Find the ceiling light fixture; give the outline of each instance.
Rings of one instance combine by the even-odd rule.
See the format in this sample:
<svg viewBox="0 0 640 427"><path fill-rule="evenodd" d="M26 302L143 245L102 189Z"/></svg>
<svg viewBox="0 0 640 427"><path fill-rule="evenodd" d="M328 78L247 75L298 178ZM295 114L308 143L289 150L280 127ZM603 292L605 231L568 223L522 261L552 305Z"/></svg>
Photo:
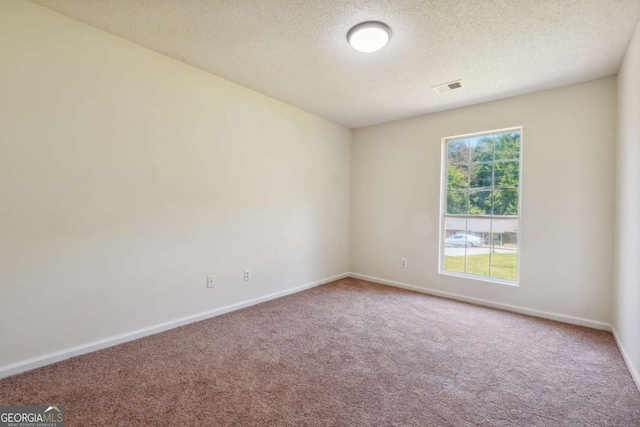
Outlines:
<svg viewBox="0 0 640 427"><path fill-rule="evenodd" d="M347 34L347 39L353 48L361 52L367 53L376 51L382 48L387 44L391 37L391 29L384 23L373 21L361 23L351 28Z"/></svg>

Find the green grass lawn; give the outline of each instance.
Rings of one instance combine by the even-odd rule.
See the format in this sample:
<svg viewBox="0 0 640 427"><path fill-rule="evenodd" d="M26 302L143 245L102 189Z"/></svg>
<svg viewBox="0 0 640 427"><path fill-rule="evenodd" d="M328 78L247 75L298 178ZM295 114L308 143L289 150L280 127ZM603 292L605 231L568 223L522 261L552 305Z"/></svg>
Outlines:
<svg viewBox="0 0 640 427"><path fill-rule="evenodd" d="M493 253L491 257L491 277L513 280L517 278L516 270L517 262L517 253ZM467 257L466 273L489 276L489 254L471 255ZM465 272L465 256L445 256L445 271Z"/></svg>

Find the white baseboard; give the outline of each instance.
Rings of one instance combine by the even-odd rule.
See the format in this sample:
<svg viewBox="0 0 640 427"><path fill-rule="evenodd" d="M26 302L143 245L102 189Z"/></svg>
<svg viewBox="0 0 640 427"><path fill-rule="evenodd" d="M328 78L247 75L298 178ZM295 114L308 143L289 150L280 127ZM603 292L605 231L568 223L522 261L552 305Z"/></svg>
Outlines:
<svg viewBox="0 0 640 427"><path fill-rule="evenodd" d="M577 325L584 326L596 329L610 331L612 330L612 326L607 323L578 317L554 313L486 300L462 295L403 283L356 273L349 273L349 276L358 279L419 292L427 294L479 305L513 312L562 322Z"/></svg>
<svg viewBox="0 0 640 427"><path fill-rule="evenodd" d="M474 304L528 315L596 329L608 331L612 332L613 336L625 363L639 391L640 391L640 371L633 364L631 359L624 349L615 329L612 325L607 323L573 316L554 313L485 300L433 289L420 287L399 282L379 278L356 273L349 273L347 276L376 283L400 288L419 292L427 294Z"/></svg>
<svg viewBox="0 0 640 427"><path fill-rule="evenodd" d="M338 275L257 298L218 308L208 311L162 323L157 325L76 346L0 367L0 378L3 378L58 362L70 358L155 334L192 323L207 319L278 298L299 292L337 280L348 277L348 272Z"/></svg>
<svg viewBox="0 0 640 427"><path fill-rule="evenodd" d="M572 316L554 313L485 300L433 289L420 287L399 282L379 278L356 273L349 273L347 276L376 283L400 288L419 292L427 294L474 304L528 315L592 328L611 332L614 338L618 348L635 384L640 392L640 370L634 366L631 359L624 349L615 328L610 324L603 322Z"/></svg>
<svg viewBox="0 0 640 427"><path fill-rule="evenodd" d="M127 333L77 346L0 367L0 378L4 378L51 364L73 357L92 352L196 322L214 317L264 302L289 295L347 277L351 277L372 282L470 303L563 322L612 332L622 356L638 389L640 390L640 372L633 365L630 358L625 351L614 328L607 323L571 316L553 313L500 303L432 289L420 287L403 283L355 273L344 273L338 275L250 300L211 310Z"/></svg>
<svg viewBox="0 0 640 427"><path fill-rule="evenodd" d="M639 391L640 391L640 372L633 364L631 359L624 349L624 348L620 340L616 331L615 327L612 327L612 332L618 347L623 358L632 377Z"/></svg>

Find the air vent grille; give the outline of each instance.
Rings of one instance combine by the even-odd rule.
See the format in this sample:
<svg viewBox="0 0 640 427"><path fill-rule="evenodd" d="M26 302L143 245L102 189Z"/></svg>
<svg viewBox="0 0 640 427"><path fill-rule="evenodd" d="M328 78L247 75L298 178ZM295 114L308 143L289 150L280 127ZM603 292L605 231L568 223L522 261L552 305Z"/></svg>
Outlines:
<svg viewBox="0 0 640 427"><path fill-rule="evenodd" d="M457 80L455 81L454 81L435 86L432 88L438 93L440 93L449 91L461 88L463 87L462 84L461 80Z"/></svg>

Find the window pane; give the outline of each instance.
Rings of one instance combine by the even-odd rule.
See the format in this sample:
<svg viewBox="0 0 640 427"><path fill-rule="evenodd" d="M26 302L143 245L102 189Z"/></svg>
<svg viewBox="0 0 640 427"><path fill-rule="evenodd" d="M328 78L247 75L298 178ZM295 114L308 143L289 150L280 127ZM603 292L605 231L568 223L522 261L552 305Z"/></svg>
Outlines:
<svg viewBox="0 0 640 427"><path fill-rule="evenodd" d="M519 219L500 219L494 218L492 221L492 244L495 249L505 249L517 251L517 239L519 223Z"/></svg>
<svg viewBox="0 0 640 427"><path fill-rule="evenodd" d="M484 136L470 138L470 160L472 163L481 162L492 162L494 157L493 156L494 147L493 146L493 135L488 135Z"/></svg>
<svg viewBox="0 0 640 427"><path fill-rule="evenodd" d="M517 280L517 251L514 251L502 249L495 249L492 254L491 259L491 276L497 278L511 280Z"/></svg>
<svg viewBox="0 0 640 427"><path fill-rule="evenodd" d="M468 192L461 190L453 190L447 192L447 214L468 214Z"/></svg>
<svg viewBox="0 0 640 427"><path fill-rule="evenodd" d="M475 251L473 254L488 254L491 241L490 237L491 229L491 219L477 218L467 218L467 238L470 248L485 248L485 251ZM467 254L472 254L469 250Z"/></svg>
<svg viewBox="0 0 640 427"><path fill-rule="evenodd" d="M467 221L467 228L466 239L468 243L466 254L466 272L470 274L475 274L485 276L489 276L489 265L491 219L469 218Z"/></svg>
<svg viewBox="0 0 640 427"><path fill-rule="evenodd" d="M469 170L470 176L470 188L492 188L493 172L493 164L476 164L471 166Z"/></svg>
<svg viewBox="0 0 640 427"><path fill-rule="evenodd" d="M468 210L470 215L491 215L492 211L492 191L488 190L484 190L480 191L470 191L468 196L469 202Z"/></svg>
<svg viewBox="0 0 640 427"><path fill-rule="evenodd" d="M518 189L497 189L493 191L493 215L518 215Z"/></svg>
<svg viewBox="0 0 640 427"><path fill-rule="evenodd" d="M444 269L449 271L464 272L465 270L465 258L466 248L463 237L466 233L466 218L446 218L445 221L444 244L444 254L445 260Z"/></svg>
<svg viewBox="0 0 640 427"><path fill-rule="evenodd" d="M519 184L519 161L509 161L507 162L496 162L494 166L495 172L495 187L507 187L518 188Z"/></svg>
<svg viewBox="0 0 640 427"><path fill-rule="evenodd" d="M495 135L495 160L515 160L519 158L520 150L520 134L517 132L512 132L508 133L500 134Z"/></svg>
<svg viewBox="0 0 640 427"><path fill-rule="evenodd" d="M459 139L455 140L451 140L447 142L448 158L448 163L468 163L469 159L469 139Z"/></svg>
<svg viewBox="0 0 640 427"><path fill-rule="evenodd" d="M484 254L468 254L466 261L466 273L471 274L483 276L489 276L490 270L489 253Z"/></svg>
<svg viewBox="0 0 640 427"><path fill-rule="evenodd" d="M468 188L469 184L469 168L467 165L453 164L448 165L447 186L448 190L463 189Z"/></svg>
<svg viewBox="0 0 640 427"><path fill-rule="evenodd" d="M519 222L517 219L492 219L492 249L491 276L502 279L515 280L517 277L517 252L518 248L517 241Z"/></svg>

